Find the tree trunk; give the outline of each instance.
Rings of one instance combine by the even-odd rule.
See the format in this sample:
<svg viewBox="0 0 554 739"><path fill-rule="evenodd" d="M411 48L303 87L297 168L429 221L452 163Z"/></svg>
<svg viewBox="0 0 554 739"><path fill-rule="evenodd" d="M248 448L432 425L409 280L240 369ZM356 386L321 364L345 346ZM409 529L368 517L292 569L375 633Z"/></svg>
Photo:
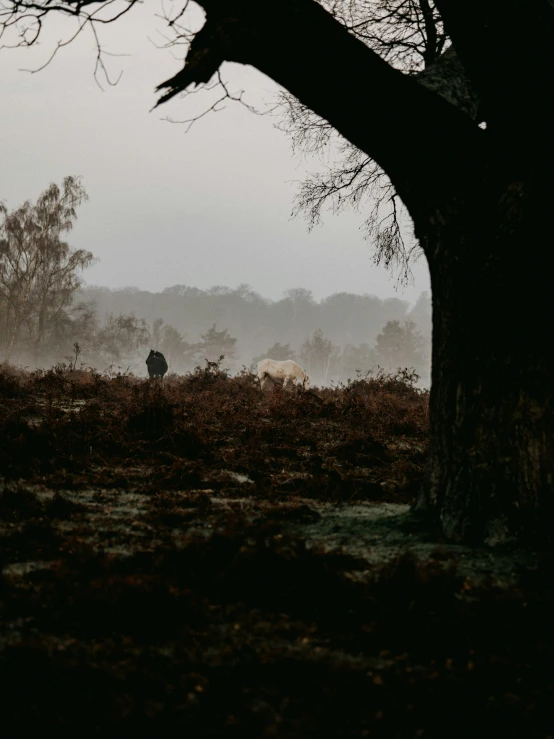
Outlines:
<svg viewBox="0 0 554 739"><path fill-rule="evenodd" d="M542 197L528 196L529 185L514 183L498 198L487 198L488 204L479 214L462 215L445 226L430 228L423 237L427 253L436 255L430 262L433 297L433 359L430 407L430 454L428 479L417 506L438 516L445 534L450 539L496 542L515 536L550 538L554 523L554 422L554 370L552 336L554 262L551 249L537 250L537 245L545 243L548 211Z"/></svg>

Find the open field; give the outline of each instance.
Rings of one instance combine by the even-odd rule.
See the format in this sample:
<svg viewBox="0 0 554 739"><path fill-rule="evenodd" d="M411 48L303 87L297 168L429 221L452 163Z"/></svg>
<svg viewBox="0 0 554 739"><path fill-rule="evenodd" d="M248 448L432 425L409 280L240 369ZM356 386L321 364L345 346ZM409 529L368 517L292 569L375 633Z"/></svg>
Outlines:
<svg viewBox="0 0 554 739"><path fill-rule="evenodd" d="M427 395L415 389L407 376L386 377L296 395L279 392L262 398L250 374L228 378L213 365L195 374L154 383L123 376L108 377L60 368L44 373L0 372L1 559L0 705L4 724L19 727L14 736L53 736L66 727L83 736L118 735L215 737L467 737L471 734L513 737L553 737L554 559L549 552L470 549L441 542L437 532L408 512L423 478L427 440Z"/></svg>

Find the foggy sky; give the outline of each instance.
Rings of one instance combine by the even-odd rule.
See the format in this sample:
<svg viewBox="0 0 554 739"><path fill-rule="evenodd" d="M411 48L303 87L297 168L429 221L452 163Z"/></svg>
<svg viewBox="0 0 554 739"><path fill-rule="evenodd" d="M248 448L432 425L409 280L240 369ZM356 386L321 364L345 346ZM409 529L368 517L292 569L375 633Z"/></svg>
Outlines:
<svg viewBox="0 0 554 739"><path fill-rule="evenodd" d="M415 268L415 284L400 290L388 272L373 265L371 248L360 229L364 213L326 214L322 225L309 233L304 219L290 217L297 181L319 164L294 158L286 135L274 128L275 118L255 115L232 103L224 111L204 117L186 134L184 126L163 121L166 116L181 120L191 116L202 102L178 99L149 113L157 98L153 88L182 66L167 50L158 50L149 38L161 44L164 22L152 16L160 8L156 2L133 9L128 17L105 30L103 37L107 50L131 56L106 58L114 75L124 72L117 86L100 89L94 79L95 49L89 32L61 52L47 68L33 75L19 69L39 67L69 29L68 21L53 17L37 49L0 50L0 96L4 104L0 126L0 198L12 209L28 198L34 200L50 183L70 174L80 175L91 200L80 208L78 223L68 239L72 247L89 249L100 261L85 273L86 283L113 287L136 286L153 292L178 283L201 287L247 283L264 296L278 300L284 290L298 286L310 288L318 299L342 290L415 300L422 290L430 289L427 268L422 259ZM249 101L271 103L278 86L252 68L226 64L223 72L234 90L245 88Z"/></svg>

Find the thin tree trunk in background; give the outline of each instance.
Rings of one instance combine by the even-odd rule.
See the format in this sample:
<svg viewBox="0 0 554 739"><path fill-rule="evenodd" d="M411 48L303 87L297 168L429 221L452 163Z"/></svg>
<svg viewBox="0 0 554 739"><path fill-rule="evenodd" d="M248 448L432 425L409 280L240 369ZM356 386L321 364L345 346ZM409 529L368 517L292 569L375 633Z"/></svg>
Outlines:
<svg viewBox="0 0 554 739"><path fill-rule="evenodd" d="M7 348L6 357L7 363L11 360L16 339L17 339L22 324L26 316L26 312L34 279L38 269L40 252L37 248L30 274L28 277L22 302L18 307L18 311L14 313L14 322L10 334Z"/></svg>

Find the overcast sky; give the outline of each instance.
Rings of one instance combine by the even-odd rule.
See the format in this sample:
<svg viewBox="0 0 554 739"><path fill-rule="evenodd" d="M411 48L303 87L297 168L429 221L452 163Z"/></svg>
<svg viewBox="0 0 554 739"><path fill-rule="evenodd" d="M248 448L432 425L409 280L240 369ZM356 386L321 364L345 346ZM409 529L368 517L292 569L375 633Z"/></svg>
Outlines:
<svg viewBox="0 0 554 739"><path fill-rule="evenodd" d="M0 197L11 209L26 199L34 199L51 182L70 174L81 175L90 199L79 211L79 220L69 239L72 246L91 250L99 262L85 273L87 283L117 287L134 285L154 292L178 283L201 287L247 283L264 296L276 299L289 287L309 287L319 299L340 290L413 300L429 287L428 271L422 259L415 269L415 284L401 290L388 272L372 265L372 250L360 229L363 213L326 214L323 225L308 233L305 220L290 217L296 184L307 170L316 168L317 162L302 162L293 156L287 136L275 128L271 116L255 116L236 104L200 120L185 134L185 126L164 122L163 118L187 119L193 110L190 100L177 100L149 113L156 100L155 85L173 74L181 66L167 50L158 50L149 38L162 42L163 21L152 16L160 7L151 2L103 33L107 50L131 55L108 59L113 74L124 71L117 86L100 89L94 79L95 49L89 32L61 52L47 68L33 75L20 69L39 66L69 29L66 22L54 17L36 50L0 50L0 98L4 101L0 127ZM251 68L225 64L224 72L234 90L244 88L250 101L270 103L278 89L272 81Z"/></svg>

